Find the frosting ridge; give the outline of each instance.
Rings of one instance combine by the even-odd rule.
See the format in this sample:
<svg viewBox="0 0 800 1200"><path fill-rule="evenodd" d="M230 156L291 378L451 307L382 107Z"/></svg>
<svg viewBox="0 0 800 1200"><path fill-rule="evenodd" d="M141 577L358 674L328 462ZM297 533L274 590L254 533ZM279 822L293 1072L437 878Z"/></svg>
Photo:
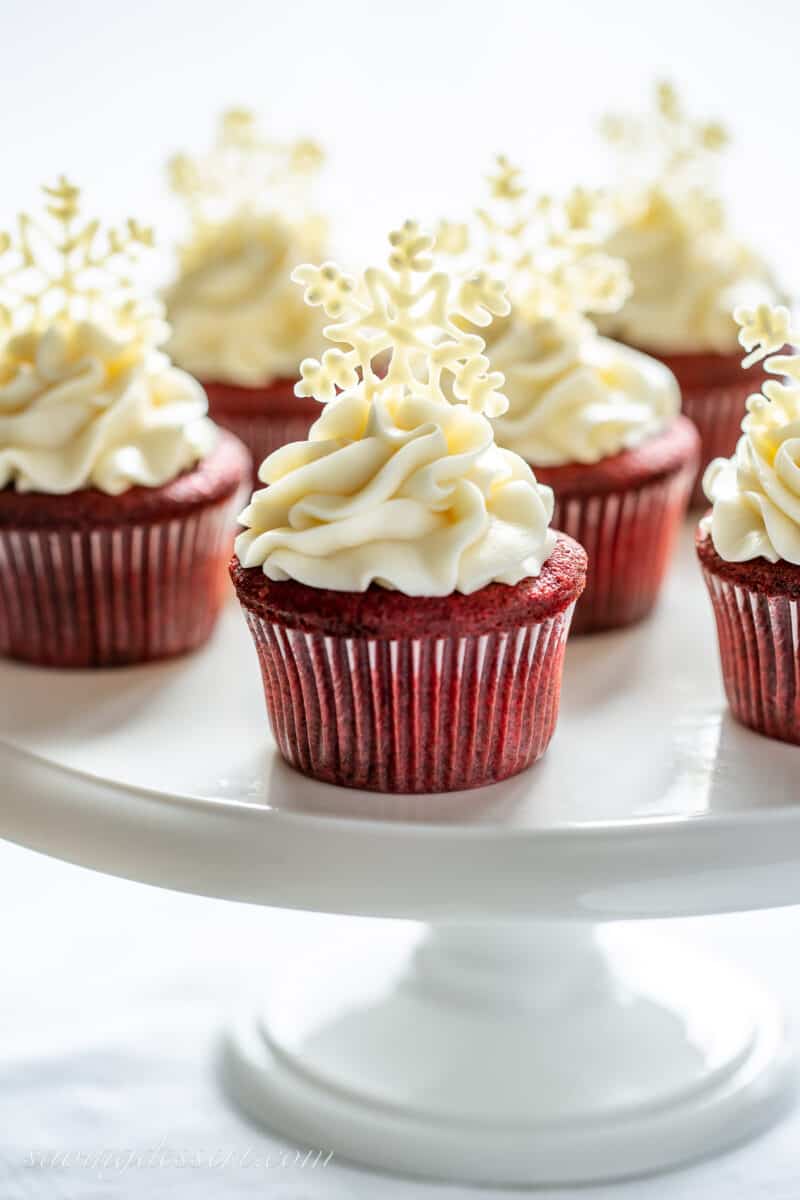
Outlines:
<svg viewBox="0 0 800 1200"><path fill-rule="evenodd" d="M515 451L536 466L555 466L570 463L590 464L636 446L670 425L680 410L680 396L677 383L666 367L653 358L597 335L590 322L567 324L546 320L533 324L518 320L491 346L492 364L505 375L504 391L510 408L493 422L499 443Z"/></svg>
<svg viewBox="0 0 800 1200"><path fill-rule="evenodd" d="M171 365L166 357L140 339L108 331L95 322L61 323L15 335L0 350L0 488L12 485L18 490L63 494L91 486L114 496L137 484L153 488L169 481L207 455L214 443L216 429L206 417L206 396L195 380Z"/></svg>

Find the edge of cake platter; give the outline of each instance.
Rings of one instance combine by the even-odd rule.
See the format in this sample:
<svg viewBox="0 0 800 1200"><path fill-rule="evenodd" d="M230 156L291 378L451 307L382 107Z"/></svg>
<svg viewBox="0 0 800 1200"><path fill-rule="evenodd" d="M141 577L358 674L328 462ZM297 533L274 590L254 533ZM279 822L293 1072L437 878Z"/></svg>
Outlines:
<svg viewBox="0 0 800 1200"><path fill-rule="evenodd" d="M625 632L569 640L558 730L543 760L509 780L485 788L432 795L389 795L336 787L307 778L282 761L266 725L260 676L247 629L231 603L211 643L194 655L169 663L104 672L47 671L9 662L0 663L2 709L3 836L50 854L112 873L184 890L289 907L408 917L578 915L598 918L690 914L794 903L800 899L800 810L796 803L796 749L738 726L726 710L719 683L715 639L687 523L661 605L650 621Z"/></svg>

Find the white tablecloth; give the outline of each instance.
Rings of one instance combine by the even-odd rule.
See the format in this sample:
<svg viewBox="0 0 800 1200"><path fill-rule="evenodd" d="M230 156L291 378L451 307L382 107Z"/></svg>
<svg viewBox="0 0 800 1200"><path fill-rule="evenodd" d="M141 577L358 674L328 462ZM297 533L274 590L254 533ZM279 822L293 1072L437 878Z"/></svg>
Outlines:
<svg viewBox="0 0 800 1200"><path fill-rule="evenodd" d="M80 870L0 842L3 983L0 992L0 1188L1 1200L99 1200L268 1197L272 1200L452 1200L503 1195L500 1191L428 1184L376 1175L339 1161L302 1168L280 1164L284 1144L259 1132L228 1105L213 1073L215 1042L227 1016L262 996L292 957L328 940L352 938L357 922L342 918L280 912L173 894ZM737 1151L686 1170L630 1184L551 1193L558 1200L578 1196L599 1200L796 1200L800 1192L800 1110L769 1134ZM782 995L791 1015L800 1015L800 972L797 955L800 915L795 909L682 923L688 935L746 963Z"/></svg>

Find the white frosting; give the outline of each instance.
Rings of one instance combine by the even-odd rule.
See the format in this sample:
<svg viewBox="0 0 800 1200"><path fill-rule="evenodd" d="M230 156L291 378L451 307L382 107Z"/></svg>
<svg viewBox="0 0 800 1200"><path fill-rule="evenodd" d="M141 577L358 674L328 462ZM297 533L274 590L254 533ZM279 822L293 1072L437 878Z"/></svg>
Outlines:
<svg viewBox="0 0 800 1200"><path fill-rule="evenodd" d="M490 421L465 405L406 393L402 387L388 389L369 402L361 386L328 404L306 440L276 450L262 465L259 478L270 486L255 493L239 521L248 528L236 540L236 553L244 567L260 566L271 580L292 579L314 587L361 593L373 583L414 596L443 596L456 591L469 594L494 581L512 585L537 574L555 546L556 534L548 528L553 510L553 490L538 484L529 467L516 455L495 446Z"/></svg>
<svg viewBox="0 0 800 1200"><path fill-rule="evenodd" d="M538 467L555 466L573 462L590 464L640 444L669 425L680 410L680 394L673 375L661 362L598 335L587 321L540 321L533 323L518 318L491 347L491 363L505 375L504 391L510 407L493 421L498 441Z"/></svg>
<svg viewBox="0 0 800 1200"><path fill-rule="evenodd" d="M200 225L180 255L180 276L166 294L168 315L173 331L168 349L174 360L199 378L248 386L262 386L279 377L296 378L301 360L321 350L323 324L316 310L304 304L301 293L291 282L291 270L300 262L319 255L320 228L317 222L295 227L278 216L242 212L222 222Z"/></svg>
<svg viewBox="0 0 800 1200"><path fill-rule="evenodd" d="M634 290L620 312L597 319L600 331L634 344L665 353L703 352L734 353L737 347L736 326L731 314L736 306L772 300L776 294L764 266L755 253L736 238L726 226L717 202L703 193L672 196L665 187L653 186L624 206L615 229L606 242L606 251L628 263Z"/></svg>
<svg viewBox="0 0 800 1200"><path fill-rule="evenodd" d="M206 455L213 446L216 430L206 416L206 397L198 384L152 347L152 329L111 330L93 322L62 321L9 338L0 350L0 488L12 485L18 490L63 494L91 487L115 496L134 485L156 487L166 483Z"/></svg>
<svg viewBox="0 0 800 1200"><path fill-rule="evenodd" d="M773 563L781 560L800 566L800 384L786 389L783 399L751 398L748 414L743 421L743 434L731 459L716 459L706 468L702 486L713 505L712 513L703 519L702 528L711 535L716 552L727 562L741 562L761 557Z"/></svg>

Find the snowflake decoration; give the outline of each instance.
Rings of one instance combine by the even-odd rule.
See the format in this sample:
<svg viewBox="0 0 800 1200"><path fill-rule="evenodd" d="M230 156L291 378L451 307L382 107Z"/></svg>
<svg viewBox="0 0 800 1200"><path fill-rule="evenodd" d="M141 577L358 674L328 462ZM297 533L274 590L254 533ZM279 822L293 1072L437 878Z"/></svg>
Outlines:
<svg viewBox="0 0 800 1200"><path fill-rule="evenodd" d="M459 279L433 267L433 238L411 219L389 235L390 251L387 268L367 268L359 285L332 263L297 267L291 278L303 286L306 303L322 307L334 323L325 328L325 336L337 346L326 351L320 360L306 358L301 365L301 379L294 389L299 397L312 396L323 403L333 400L338 389L346 390L362 384L369 399L383 394L424 396L444 402L451 397L492 418L508 408L500 389L504 381L502 374L490 371L482 338L459 327L458 320L482 327L511 310L502 283L481 270ZM376 373L374 362L389 355L385 373Z"/></svg>
<svg viewBox="0 0 800 1200"><path fill-rule="evenodd" d="M752 440L764 458L771 459L777 448L786 439L786 427L797 423L800 400L800 357L797 353L777 354L784 346L800 344L800 331L793 329L789 309L779 305L760 304L754 310L742 307L735 310L734 317L740 327L739 340L748 353L742 364L746 368L757 362L764 361L764 369L771 374L781 376L781 380L770 379L763 383L762 391L749 396L746 403L747 413L741 427Z"/></svg>
<svg viewBox="0 0 800 1200"><path fill-rule="evenodd" d="M196 156L181 154L174 156L167 165L172 190L184 200L194 221L201 225L227 215L269 208L278 192L308 181L319 169L324 157L321 148L308 138L287 142L266 137L259 127L255 114L246 109L234 108L222 113L214 142L206 153Z"/></svg>
<svg viewBox="0 0 800 1200"><path fill-rule="evenodd" d="M44 215L36 218L26 213L19 214L15 232L0 232L0 328L7 333L61 319L88 320L99 316L125 325L140 324L143 331L159 307L143 300L138 294L131 272L142 252L155 244L152 230L131 218L120 228L102 228L99 220L83 218L80 208L81 191L61 175L55 185L41 188L45 196Z"/></svg>
<svg viewBox="0 0 800 1200"><path fill-rule="evenodd" d="M607 198L600 191L577 187L560 201L551 196L531 197L520 170L504 156L497 156L495 170L489 174L490 204L476 210L478 254L487 265L496 268L507 282L516 307L528 320L578 318L588 312L612 312L620 308L632 290L626 264L603 253L600 249L609 219ZM435 247L442 254L462 254L469 249L472 238L469 226L442 222Z"/></svg>
<svg viewBox="0 0 800 1200"><path fill-rule="evenodd" d="M742 361L742 366L749 367L786 346L799 340L792 328L792 318L788 309L782 305L759 304L756 308L739 307L733 312L734 320L739 326L739 340L747 351L747 358ZM776 360L771 358L765 365L768 371L775 370L772 366ZM778 369L778 373L782 372L783 359ZM789 361L795 361L794 355Z"/></svg>
<svg viewBox="0 0 800 1200"><path fill-rule="evenodd" d="M719 121L698 121L687 114L672 83L663 80L656 83L653 110L643 116L620 114L608 114L601 120L600 130L607 141L632 157L650 155L655 159L657 176L665 178L679 174L682 170L708 161L710 155L716 154L727 146L729 139L726 129Z"/></svg>

